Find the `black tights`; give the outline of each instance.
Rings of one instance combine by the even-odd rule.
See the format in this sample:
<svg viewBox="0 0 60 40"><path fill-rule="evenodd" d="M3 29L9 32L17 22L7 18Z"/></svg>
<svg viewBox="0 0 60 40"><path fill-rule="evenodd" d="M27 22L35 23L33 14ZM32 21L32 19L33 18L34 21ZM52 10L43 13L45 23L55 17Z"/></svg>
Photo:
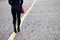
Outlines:
<svg viewBox="0 0 60 40"><path fill-rule="evenodd" d="M18 26L19 28L21 21L21 17L20 19L21 14L19 13L12 13L13 19L13 24L15 28L16 26L16 21L17 19Z"/></svg>

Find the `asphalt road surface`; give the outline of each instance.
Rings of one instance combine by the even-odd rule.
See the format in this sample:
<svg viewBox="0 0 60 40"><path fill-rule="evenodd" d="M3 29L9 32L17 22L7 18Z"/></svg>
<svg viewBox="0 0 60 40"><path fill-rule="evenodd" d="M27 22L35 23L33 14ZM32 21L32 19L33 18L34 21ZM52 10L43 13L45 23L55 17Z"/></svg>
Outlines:
<svg viewBox="0 0 60 40"><path fill-rule="evenodd" d="M21 32L17 33L17 34L14 40L60 40L60 0L37 0L34 6L25 19L21 27ZM2 1L0 4L0 40L7 40L13 31L12 18L10 10L10 7L7 1L2 2L4 1ZM32 0L25 0L27 1L24 0L24 5L23 5L25 9L26 12L32 3L34 1Z"/></svg>

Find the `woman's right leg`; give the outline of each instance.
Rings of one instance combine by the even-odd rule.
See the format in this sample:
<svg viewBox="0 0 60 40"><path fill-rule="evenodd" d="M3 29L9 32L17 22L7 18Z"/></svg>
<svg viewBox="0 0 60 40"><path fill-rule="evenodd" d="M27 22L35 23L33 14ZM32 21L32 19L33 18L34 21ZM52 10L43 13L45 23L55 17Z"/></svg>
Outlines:
<svg viewBox="0 0 60 40"><path fill-rule="evenodd" d="M12 11L12 14L13 20L14 32L17 33L16 28L16 13L13 9Z"/></svg>

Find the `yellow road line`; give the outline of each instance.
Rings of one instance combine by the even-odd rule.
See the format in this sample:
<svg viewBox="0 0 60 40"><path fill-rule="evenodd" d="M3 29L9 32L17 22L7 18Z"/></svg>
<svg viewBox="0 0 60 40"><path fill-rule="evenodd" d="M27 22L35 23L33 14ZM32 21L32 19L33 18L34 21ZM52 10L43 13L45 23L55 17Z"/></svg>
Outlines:
<svg viewBox="0 0 60 40"><path fill-rule="evenodd" d="M25 18L30 11L33 7L36 1L37 0L34 0L31 6L21 19L21 21L20 28ZM17 34L13 32L8 39L9 40L14 40L14 39L16 35Z"/></svg>

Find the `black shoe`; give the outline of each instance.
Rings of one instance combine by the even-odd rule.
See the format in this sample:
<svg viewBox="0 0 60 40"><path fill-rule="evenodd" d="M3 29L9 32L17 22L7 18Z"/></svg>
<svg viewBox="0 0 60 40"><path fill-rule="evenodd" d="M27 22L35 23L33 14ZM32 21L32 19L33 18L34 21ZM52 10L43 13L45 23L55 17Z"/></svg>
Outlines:
<svg viewBox="0 0 60 40"><path fill-rule="evenodd" d="M18 32L20 32L20 29L18 27Z"/></svg>
<svg viewBox="0 0 60 40"><path fill-rule="evenodd" d="M17 28L18 32L20 32L20 28L19 27Z"/></svg>
<svg viewBox="0 0 60 40"><path fill-rule="evenodd" d="M14 28L14 32L17 33L16 28Z"/></svg>

